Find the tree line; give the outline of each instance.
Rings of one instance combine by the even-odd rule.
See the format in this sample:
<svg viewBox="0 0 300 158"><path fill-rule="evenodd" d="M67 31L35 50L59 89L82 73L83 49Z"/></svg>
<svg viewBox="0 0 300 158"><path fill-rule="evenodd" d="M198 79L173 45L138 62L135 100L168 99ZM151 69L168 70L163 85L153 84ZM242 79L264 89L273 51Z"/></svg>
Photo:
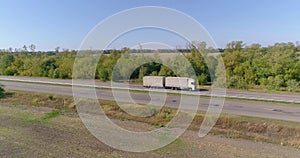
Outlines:
<svg viewBox="0 0 300 158"><path fill-rule="evenodd" d="M227 44L227 47L222 55L226 71L227 87L240 89L261 88L272 90L282 90L295 91L299 90L300 74L300 47L292 43L277 43L271 46L267 47L263 47L258 44L254 44L247 47L242 41L230 42L232 43Z"/></svg>
<svg viewBox="0 0 300 158"><path fill-rule="evenodd" d="M102 53L90 51L86 52L95 55L99 55L99 61L93 61L97 62L95 75L87 71L89 65L84 60L80 60L81 64L80 71L88 77L93 75L97 79L102 81L117 80L121 81L129 78L134 81L141 82L143 76L151 75L168 76L183 76L192 74L191 67L195 70L195 76L192 77L197 79L199 85L205 85L218 80L222 76L226 73L226 86L230 88L244 89L259 88L274 90L279 90L298 91L300 79L300 47L292 43L277 43L271 46L263 47L260 44L246 45L241 41L235 41L228 44L221 54L224 63L225 69L221 69L220 60L220 56L210 55L217 50L208 47L204 42L190 44L190 48L179 51L183 54L163 62L167 64L162 64L161 58L157 56L147 56L137 50L130 50L126 48L119 50L102 51ZM31 44L29 48L25 47L17 52L12 49L6 50L0 50L0 75L17 76L47 77L52 78L72 79L73 66L76 56L77 51L73 50L72 51L66 50L59 51L59 47L55 51L43 52L35 52L35 46ZM163 51L166 53L172 53L165 50ZM134 52L134 54L130 53L126 52ZM140 53L143 55L135 55Z"/></svg>

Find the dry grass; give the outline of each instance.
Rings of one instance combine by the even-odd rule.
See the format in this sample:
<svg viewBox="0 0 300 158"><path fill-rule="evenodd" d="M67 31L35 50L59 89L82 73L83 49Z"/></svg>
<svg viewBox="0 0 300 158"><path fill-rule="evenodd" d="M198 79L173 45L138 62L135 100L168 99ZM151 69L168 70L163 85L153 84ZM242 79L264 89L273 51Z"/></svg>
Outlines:
<svg viewBox="0 0 300 158"><path fill-rule="evenodd" d="M210 133L214 135L223 135L229 138L239 138L257 141L258 142L266 142L284 145L292 146L300 149L300 124L298 123L265 119L256 118L248 117L233 115L222 114L218 120L216 124ZM124 119L131 120L148 123L156 126L163 127L176 115L177 111L176 109L168 108L164 108L159 111L154 115L150 117L146 118L140 117L135 117L130 115L126 113L121 109L113 103L104 104L102 108L109 117L117 119ZM189 128L191 130L199 130L199 129L204 117L204 113L198 112L195 117Z"/></svg>
<svg viewBox="0 0 300 158"><path fill-rule="evenodd" d="M222 114L210 134L217 135L223 135L229 138L242 138L262 142L266 142L290 146L300 148L300 123L291 122L267 119L233 115ZM159 127L163 127L177 114L177 109L167 108L158 109L154 107L143 108L142 106L136 107L140 109L138 110L149 114L149 109L151 114L147 117L141 117L133 116L127 113L122 109L113 101L100 100L103 110L109 118L124 120L130 120L147 123ZM59 109L64 109L75 110L75 106L72 97L56 95L50 96L45 94L16 91L10 91L6 97L0 100L2 102L9 102L16 105L21 104L37 106L44 106ZM191 130L199 130L199 129L204 117L204 113L198 111L189 128Z"/></svg>
<svg viewBox="0 0 300 158"><path fill-rule="evenodd" d="M17 105L17 104L22 105L42 106L47 107L58 109L73 109L75 106L74 102L72 97L57 95L50 95L38 93L31 92L15 91L8 91L3 99L0 100L2 102L9 102L14 104Z"/></svg>

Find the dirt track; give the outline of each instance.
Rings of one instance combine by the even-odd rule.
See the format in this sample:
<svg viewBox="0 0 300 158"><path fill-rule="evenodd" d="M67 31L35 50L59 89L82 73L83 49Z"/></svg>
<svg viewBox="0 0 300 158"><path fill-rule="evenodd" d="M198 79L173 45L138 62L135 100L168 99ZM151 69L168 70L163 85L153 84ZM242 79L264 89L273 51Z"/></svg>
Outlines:
<svg viewBox="0 0 300 158"><path fill-rule="evenodd" d="M53 109L39 107L35 107L7 104L0 103L0 157L181 157L231 157L299 157L300 151L296 149L265 143L259 143L243 140L229 139L218 136L208 136L203 139L198 138L196 132L188 131L179 139L172 144L162 149L145 153L130 153L113 149L102 143L95 138L88 132L74 112L67 112L46 122L40 123L31 123L27 121L40 118ZM145 124L127 121L123 121L113 120L120 124L125 125L129 128L153 128Z"/></svg>

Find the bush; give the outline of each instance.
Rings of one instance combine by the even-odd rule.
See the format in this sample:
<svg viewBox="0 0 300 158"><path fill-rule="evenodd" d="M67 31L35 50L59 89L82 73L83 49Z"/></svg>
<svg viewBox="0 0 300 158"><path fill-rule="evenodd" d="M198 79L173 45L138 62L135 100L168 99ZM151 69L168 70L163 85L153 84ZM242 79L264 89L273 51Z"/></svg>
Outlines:
<svg viewBox="0 0 300 158"><path fill-rule="evenodd" d="M280 89L283 85L284 81L281 75L277 75L279 76L271 77L273 76L268 77L268 89L273 90L280 90Z"/></svg>
<svg viewBox="0 0 300 158"><path fill-rule="evenodd" d="M227 81L226 79L228 87L231 88L236 88L236 83L237 83L239 79L237 76L234 76L230 77Z"/></svg>
<svg viewBox="0 0 300 158"><path fill-rule="evenodd" d="M235 76L237 75L230 77L228 82L229 88L245 89L248 89L252 86L246 82L245 79L239 76Z"/></svg>
<svg viewBox="0 0 300 158"><path fill-rule="evenodd" d="M298 81L294 80L288 80L286 84L287 84L287 90L293 92L297 91L297 89L298 89L300 84L299 83Z"/></svg>
<svg viewBox="0 0 300 158"><path fill-rule="evenodd" d="M51 95L49 95L48 98L49 100L53 100L53 96Z"/></svg>
<svg viewBox="0 0 300 158"><path fill-rule="evenodd" d="M274 83L276 87L275 89L278 90L280 90L281 86L282 88L284 84L283 76L281 75L277 75L276 77L275 75L274 82Z"/></svg>
<svg viewBox="0 0 300 158"><path fill-rule="evenodd" d="M198 76L198 84L201 85L206 85L207 84L207 80L208 78L206 74L200 74L202 75Z"/></svg>
<svg viewBox="0 0 300 158"><path fill-rule="evenodd" d="M4 96L4 92L5 92L3 87L4 86L0 84L0 98L3 98Z"/></svg>
<svg viewBox="0 0 300 158"><path fill-rule="evenodd" d="M262 86L264 86L268 85L268 79L266 78L260 78L259 80L259 84Z"/></svg>

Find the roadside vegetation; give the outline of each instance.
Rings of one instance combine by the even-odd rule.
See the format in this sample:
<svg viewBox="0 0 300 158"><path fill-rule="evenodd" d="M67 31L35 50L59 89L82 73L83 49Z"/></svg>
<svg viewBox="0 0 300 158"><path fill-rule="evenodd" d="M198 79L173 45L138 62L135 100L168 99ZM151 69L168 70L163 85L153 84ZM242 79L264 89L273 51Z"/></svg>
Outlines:
<svg viewBox="0 0 300 158"><path fill-rule="evenodd" d="M300 46L296 46L292 43L278 43L272 46L266 47L262 47L258 44L254 44L250 46L246 46L240 41L234 42L228 44L226 49L222 55L226 69L227 79L227 85L229 88L246 89L255 88L272 90L299 91L300 73Z"/></svg>
<svg viewBox="0 0 300 158"><path fill-rule="evenodd" d="M198 85L208 85L212 82L216 81L226 73L226 87L236 89L251 89L275 91L281 91L300 92L300 47L292 43L277 43L268 47L262 47L260 44L246 45L241 41L236 41L228 44L225 50L215 50L207 47L206 43L193 43L186 49L179 50L191 64L197 75L193 77L198 80ZM128 75L132 69L136 69L130 74L131 82L141 82L143 76L153 75L154 76L158 75L163 76L176 76L170 67L179 71L183 75L189 75L191 68L182 66L184 62L183 58L179 56L174 59L168 61L168 66L160 64L154 61L161 60L159 57L152 57L145 55L135 55L138 54L154 53L153 50L131 50L125 48L120 50L94 51L86 51L92 55L102 54L98 63L95 78L102 81L118 80L123 81L123 77ZM73 66L77 51L73 50L60 50L58 46L55 51L41 52L36 52L34 44L20 49L14 49L0 50L0 75L17 76L46 77L53 78L72 79ZM79 78L94 76L83 66L89 66L87 63L81 63L79 69L87 76L74 76ZM212 54L221 51L225 66L225 72L221 72L221 67L218 56ZM137 68L135 64L145 61L149 62ZM172 50L157 50L162 53L172 53ZM116 66L113 74L114 67L121 57L125 59ZM209 72L209 69L216 70L216 72ZM135 53L132 55L126 54L126 52ZM85 61L89 63L89 58ZM80 61L85 62L84 59Z"/></svg>
<svg viewBox="0 0 300 158"><path fill-rule="evenodd" d="M5 94L5 89L4 91L3 85L0 84L0 98L3 98Z"/></svg>
<svg viewBox="0 0 300 158"><path fill-rule="evenodd" d="M60 110L55 110L55 109L50 112L46 114L44 114L46 115L40 118L30 120L26 121L31 124L42 124L48 122L49 120L59 116L64 112Z"/></svg>
<svg viewBox="0 0 300 158"><path fill-rule="evenodd" d="M259 142L266 142L283 145L284 146L292 146L296 148L300 148L300 124L295 122L282 121L269 119L258 118L234 115L222 114L212 131L209 133L212 135L222 135L228 138L232 138L234 139L239 138L251 140ZM47 121L60 115L70 113L77 112L72 97L56 95L50 95L38 93L30 93L19 91L7 91L7 97L1 99L0 102L9 103L16 106L21 105L26 105L48 107L52 108L53 110L40 117L26 122L32 124L40 124L47 123ZM113 101L99 100L103 109L108 117L119 120L127 120L141 122L149 124L158 128L162 127L166 127L168 122L176 115L178 109L168 108L157 109L156 107L151 107L149 112L149 107L139 106L128 106L128 108L139 108L138 112L145 112L149 117L139 117L133 116L127 113L122 109ZM203 112L199 111L188 129L198 131L205 115Z"/></svg>

